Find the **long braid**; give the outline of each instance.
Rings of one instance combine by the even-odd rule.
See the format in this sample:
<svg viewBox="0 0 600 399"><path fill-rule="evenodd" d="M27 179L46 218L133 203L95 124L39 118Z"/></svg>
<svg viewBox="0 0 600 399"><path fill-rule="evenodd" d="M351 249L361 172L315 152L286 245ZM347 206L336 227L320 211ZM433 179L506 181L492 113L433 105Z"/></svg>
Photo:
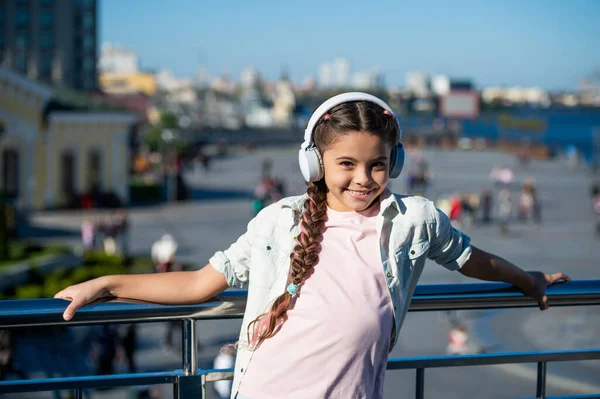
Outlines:
<svg viewBox="0 0 600 399"><path fill-rule="evenodd" d="M297 242L290 256L291 263L289 280L300 287L310 275L314 267L318 263L324 226L327 218L326 214L327 208L325 183L321 181L316 183L308 183L307 193L308 197L305 201L300 223L301 231L297 238ZM256 349L262 341L273 336L277 330L286 319L287 312L293 303L291 294L287 290L274 301L270 311L261 315L248 325L248 337L251 348Z"/></svg>

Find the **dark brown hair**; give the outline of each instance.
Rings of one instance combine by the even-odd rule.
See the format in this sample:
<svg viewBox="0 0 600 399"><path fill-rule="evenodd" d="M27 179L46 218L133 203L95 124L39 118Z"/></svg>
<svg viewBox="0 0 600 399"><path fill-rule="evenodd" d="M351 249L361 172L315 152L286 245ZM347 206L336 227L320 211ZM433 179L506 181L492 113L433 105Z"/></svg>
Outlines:
<svg viewBox="0 0 600 399"><path fill-rule="evenodd" d="M349 133L358 131L378 136L392 148L397 143L399 131L397 122L391 114L385 113L383 108L373 103L364 101L357 101L344 103L336 106L323 116L316 125L313 136L313 141L321 154L341 136ZM299 292L302 285L313 271L314 266L318 264L324 227L327 217L326 188L324 178L319 181L308 183L307 192L307 198L304 205L300 223L301 231L296 240L296 244L290 256L291 263L288 284L293 283L299 286ZM248 325L248 338L251 348L256 349L262 341L271 337L276 333L286 319L288 311L293 304L294 297L286 291L273 301L270 312L262 314Z"/></svg>

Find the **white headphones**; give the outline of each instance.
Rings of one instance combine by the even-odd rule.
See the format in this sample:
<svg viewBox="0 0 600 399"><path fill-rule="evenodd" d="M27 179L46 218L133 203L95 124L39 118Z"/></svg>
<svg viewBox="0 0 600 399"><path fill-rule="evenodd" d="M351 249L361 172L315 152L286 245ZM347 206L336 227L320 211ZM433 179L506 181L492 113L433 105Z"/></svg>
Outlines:
<svg viewBox="0 0 600 399"><path fill-rule="evenodd" d="M307 182L312 182L317 181L323 178L323 168L321 155L313 141L313 131L320 118L337 105L348 102L365 101L376 104L390 112L398 124L398 142L391 152L389 174L390 178L395 178L399 176L402 170L404 164L405 156L404 148L401 140L402 134L398 119L390 106L380 99L370 94L359 92L350 92L337 95L327 100L321 105L316 110L312 115L305 130L304 140L299 151L299 163L302 175Z"/></svg>

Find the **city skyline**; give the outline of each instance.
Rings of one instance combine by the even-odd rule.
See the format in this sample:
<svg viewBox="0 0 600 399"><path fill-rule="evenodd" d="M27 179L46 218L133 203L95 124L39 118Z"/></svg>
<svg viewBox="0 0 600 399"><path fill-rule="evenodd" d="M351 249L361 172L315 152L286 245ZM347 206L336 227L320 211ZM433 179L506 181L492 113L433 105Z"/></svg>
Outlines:
<svg viewBox="0 0 600 399"><path fill-rule="evenodd" d="M112 42L130 48L138 54L143 69L171 69L177 76L192 77L199 68L205 68L214 76L228 70L232 77L238 77L243 69L254 66L267 80L277 79L284 69L296 83L311 75L317 78L320 64L342 57L349 61L353 72L376 69L382 73L388 86L404 86L407 72L422 71L431 75L446 74L452 77L472 79L477 86L537 86L549 90L579 90L581 80L600 66L600 56L593 41L600 36L600 8L589 2L532 1L528 2L511 1L491 4L482 4L472 1L457 1L449 9L440 2L398 5L392 2L379 2L376 7L353 2L304 2L302 6L267 1L237 8L231 3L223 2L206 6L191 0L180 0L174 5L163 0L154 0L143 3L129 2L101 1L99 5L99 42Z"/></svg>

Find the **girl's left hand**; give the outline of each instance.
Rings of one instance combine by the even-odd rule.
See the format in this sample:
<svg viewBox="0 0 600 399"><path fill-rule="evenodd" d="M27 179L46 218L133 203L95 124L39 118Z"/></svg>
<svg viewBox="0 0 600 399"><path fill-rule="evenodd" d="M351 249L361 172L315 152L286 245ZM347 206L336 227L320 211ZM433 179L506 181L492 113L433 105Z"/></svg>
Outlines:
<svg viewBox="0 0 600 399"><path fill-rule="evenodd" d="M529 272L528 273L531 279L531 281L528 287L521 287L524 293L538 302L541 311L549 308L548 299L545 292L547 287L561 280L567 282L571 280L571 278L562 272L552 274L548 274L537 271Z"/></svg>

